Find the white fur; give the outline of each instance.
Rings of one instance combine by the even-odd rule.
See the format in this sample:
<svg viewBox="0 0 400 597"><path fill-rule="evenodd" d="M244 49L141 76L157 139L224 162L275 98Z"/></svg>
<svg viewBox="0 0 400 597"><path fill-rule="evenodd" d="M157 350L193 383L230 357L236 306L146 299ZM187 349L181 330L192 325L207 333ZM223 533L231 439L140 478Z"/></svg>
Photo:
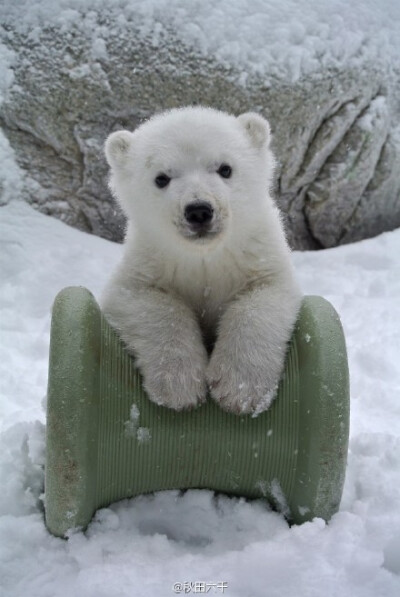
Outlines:
<svg viewBox="0 0 400 597"><path fill-rule="evenodd" d="M258 412L270 406L283 369L287 344L292 332L301 300L301 296L293 275L289 252L278 213L268 191L274 162L269 146L270 136L269 125L260 115L249 113L236 117L207 108L190 107L175 110L153 117L134 132L118 131L107 139L105 151L111 170L110 187L127 215L128 223L123 260L109 282L102 303L107 318L118 331L128 348L137 358L150 400L177 409L192 407L205 400L208 386L213 398L226 410L238 413ZM212 234L197 239L188 228L183 215L186 204L198 200L207 200L214 209ZM165 173L172 179L166 188L159 189L153 180L161 173ZM222 163L229 164L233 170L231 178L223 178L216 172Z"/></svg>

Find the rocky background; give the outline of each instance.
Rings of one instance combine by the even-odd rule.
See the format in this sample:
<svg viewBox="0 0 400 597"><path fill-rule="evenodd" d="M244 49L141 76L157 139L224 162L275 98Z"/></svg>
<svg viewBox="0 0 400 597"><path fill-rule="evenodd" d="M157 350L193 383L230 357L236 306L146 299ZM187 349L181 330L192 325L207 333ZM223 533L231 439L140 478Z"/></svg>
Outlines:
<svg viewBox="0 0 400 597"><path fill-rule="evenodd" d="M124 221L107 188L107 168L102 149L106 136L118 128L133 128L156 111L189 104L205 104L237 114L254 109L269 119L274 135L273 146L278 160L275 197L285 215L289 240L295 249L330 247L372 236L400 225L400 61L396 62L391 30L368 31L350 51L340 49L341 35L321 36L322 26L300 28L291 22L282 31L281 47L274 29L274 46L269 41L269 30L258 31L257 22L267 15L272 0L255 4L264 6L264 13L254 21L256 60L246 44L241 58L240 16L230 16L239 20L237 58L232 59L233 40L225 54L218 51L221 47L204 27L209 16L191 23L187 5L198 11L199 4L172 1L173 9L181 8L181 13L163 17L163 1L152 2L152 12L144 13L137 1L101 3L93 0L65 3L54 16L46 15L46 1L36 2L36 13L25 1L0 12L2 19L0 56L2 63L1 145L6 159L15 159L19 179L3 177L3 203L9 200L16 191L40 211L59 218L73 226L116 241L123 239ZM278 14L270 27L287 18ZM333 30L342 32L345 21ZM303 52L312 39L309 54Z"/></svg>

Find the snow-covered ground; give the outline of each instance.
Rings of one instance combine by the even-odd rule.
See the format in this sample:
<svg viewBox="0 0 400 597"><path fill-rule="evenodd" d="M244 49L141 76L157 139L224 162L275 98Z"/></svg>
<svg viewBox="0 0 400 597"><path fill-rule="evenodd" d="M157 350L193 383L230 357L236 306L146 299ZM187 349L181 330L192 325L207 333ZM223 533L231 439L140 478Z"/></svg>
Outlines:
<svg viewBox="0 0 400 597"><path fill-rule="evenodd" d="M36 212L17 200L0 209L1 227L1 345L0 374L2 398L0 404L0 595L6 597L154 597L178 594L173 583L186 583L186 594L224 594L230 597L398 597L400 588L400 230L360 243L318 252L294 253L294 260L304 292L325 295L341 314L347 339L351 378L351 439L345 490L340 510L327 525L319 519L291 529L280 515L269 511L265 504L214 496L210 491L190 491L183 495L172 491L125 501L98 512L86 533L77 532L67 541L50 536L45 527L42 506L45 414L43 408L46 385L50 315L53 298L64 285L86 285L98 296L109 272L121 255L121 246L80 232Z"/></svg>

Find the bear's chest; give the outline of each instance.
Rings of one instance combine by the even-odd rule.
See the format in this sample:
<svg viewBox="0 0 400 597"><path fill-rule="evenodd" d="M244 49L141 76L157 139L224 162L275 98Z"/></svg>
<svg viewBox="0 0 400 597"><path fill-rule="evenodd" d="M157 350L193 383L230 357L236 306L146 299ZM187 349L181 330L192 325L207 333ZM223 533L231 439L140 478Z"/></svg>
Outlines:
<svg viewBox="0 0 400 597"><path fill-rule="evenodd" d="M249 270L241 260L227 253L220 259L204 258L200 259L183 259L169 268L164 267L162 285L166 290L178 294L196 313L200 320L211 325L218 319L229 301L247 286L249 275Z"/></svg>

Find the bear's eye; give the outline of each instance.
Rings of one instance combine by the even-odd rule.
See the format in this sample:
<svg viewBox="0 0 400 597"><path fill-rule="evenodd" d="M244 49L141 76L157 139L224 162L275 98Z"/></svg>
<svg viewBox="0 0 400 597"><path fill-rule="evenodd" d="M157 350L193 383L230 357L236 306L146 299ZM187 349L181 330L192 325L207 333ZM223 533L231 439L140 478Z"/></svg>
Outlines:
<svg viewBox="0 0 400 597"><path fill-rule="evenodd" d="M226 178L226 179L231 177L232 173L232 169L228 164L222 163L217 171L217 172L221 177Z"/></svg>
<svg viewBox="0 0 400 597"><path fill-rule="evenodd" d="M158 188L162 188L166 187L169 183L171 179L169 176L164 173L160 173L155 179L155 183Z"/></svg>

